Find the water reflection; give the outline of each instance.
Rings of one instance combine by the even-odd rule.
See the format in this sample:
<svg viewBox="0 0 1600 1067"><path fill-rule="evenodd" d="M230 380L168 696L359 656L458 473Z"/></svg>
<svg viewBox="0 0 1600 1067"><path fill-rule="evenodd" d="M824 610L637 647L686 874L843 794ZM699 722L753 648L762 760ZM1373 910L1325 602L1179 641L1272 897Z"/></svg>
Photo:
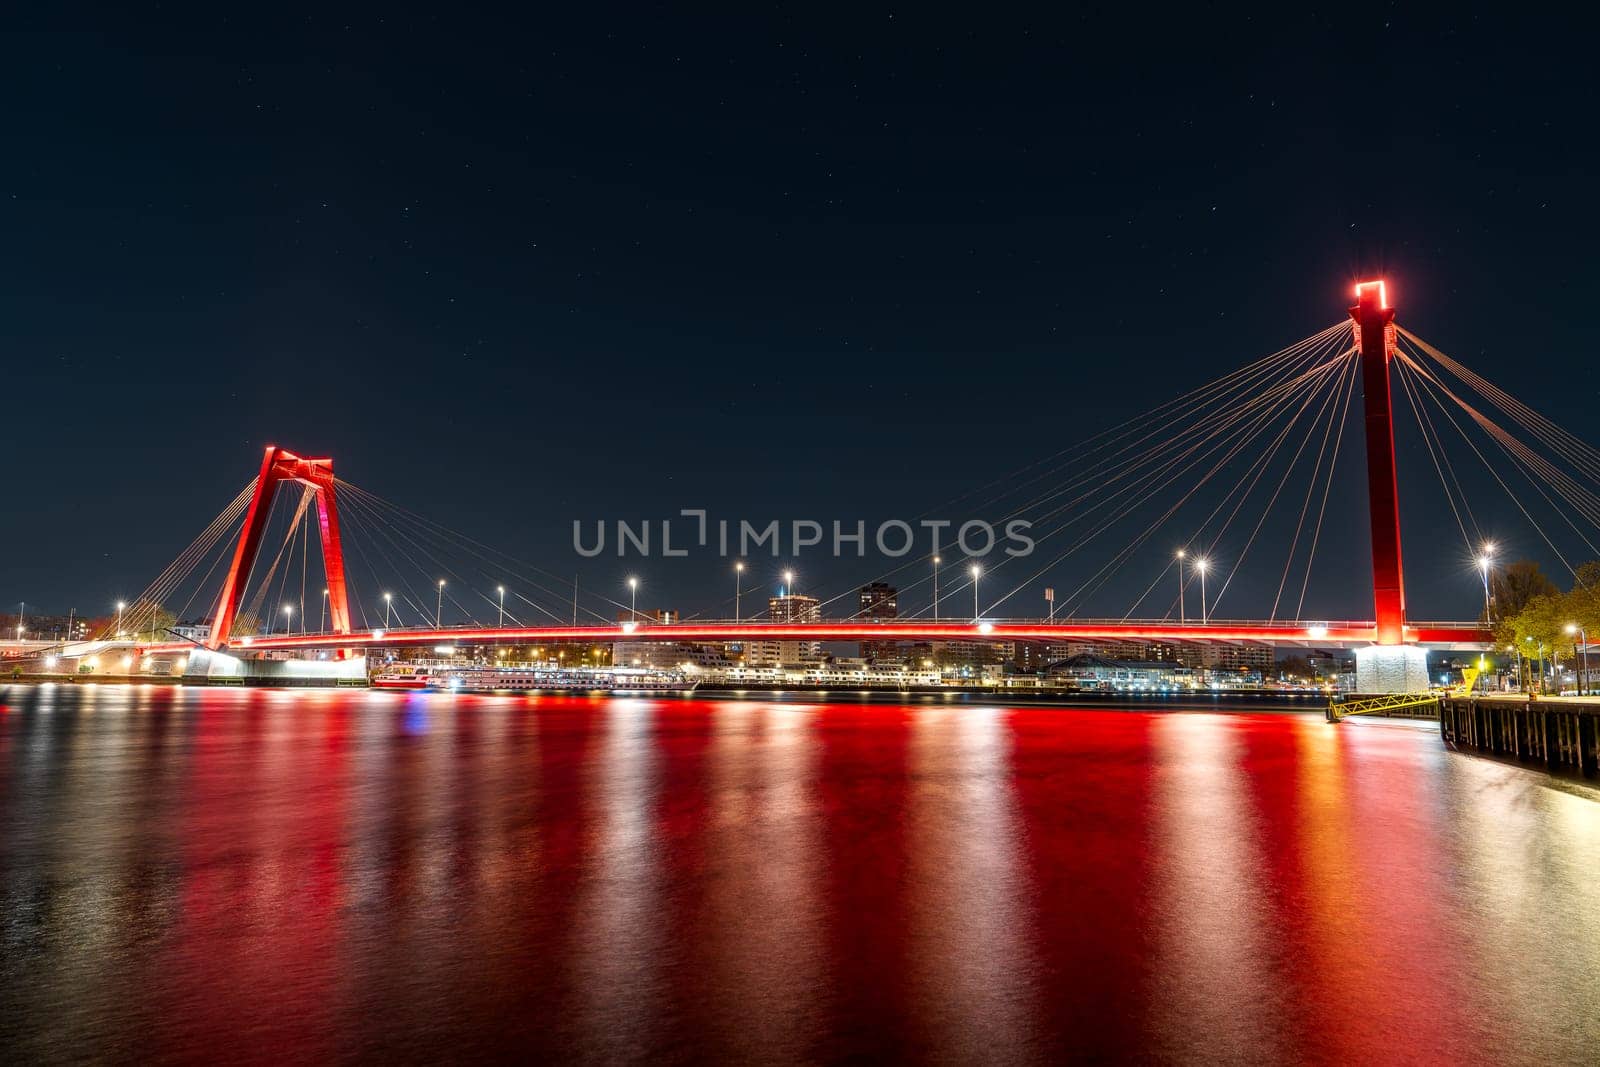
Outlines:
<svg viewBox="0 0 1600 1067"><path fill-rule="evenodd" d="M1588 1063L1600 1038L1600 792L1525 768L1448 753L1428 728L1268 714L1183 715L966 706L245 691L80 685L0 688L0 1044L19 1059L208 1058L225 1048L269 1059L375 1057L788 1061L914 1057L966 1062L1124 1057L1139 1049L1166 1060L1262 1059L1349 1062L1400 1058Z"/></svg>

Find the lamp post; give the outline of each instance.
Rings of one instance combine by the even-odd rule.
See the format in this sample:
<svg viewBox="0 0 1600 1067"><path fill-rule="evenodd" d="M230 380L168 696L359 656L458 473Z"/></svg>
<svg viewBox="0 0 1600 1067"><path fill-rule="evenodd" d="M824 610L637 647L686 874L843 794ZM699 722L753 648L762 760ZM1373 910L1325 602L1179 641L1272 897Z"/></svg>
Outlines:
<svg viewBox="0 0 1600 1067"><path fill-rule="evenodd" d="M981 568L975 564L970 567L970 574L972 579L974 602L974 623L978 622L980 617L978 587L978 581L981 574Z"/></svg>
<svg viewBox="0 0 1600 1067"><path fill-rule="evenodd" d="M505 615L504 601L505 597L505 589L503 585L499 585L497 589L499 601L499 621L498 625L502 628L504 627Z"/></svg>
<svg viewBox="0 0 1600 1067"><path fill-rule="evenodd" d="M1496 545L1492 542L1485 542L1477 559L1484 593L1484 615L1486 623L1493 623L1490 586L1490 576L1493 564L1493 555Z"/></svg>
<svg viewBox="0 0 1600 1067"><path fill-rule="evenodd" d="M1176 558L1180 596L1180 625L1186 625L1184 566L1186 554L1186 549L1179 549L1176 553Z"/></svg>
<svg viewBox="0 0 1600 1067"><path fill-rule="evenodd" d="M1205 579L1209 564L1207 559L1202 557L1195 560L1193 566L1200 578L1201 592L1202 625L1207 625L1209 620Z"/></svg>
<svg viewBox="0 0 1600 1067"><path fill-rule="evenodd" d="M19 612L17 626L17 641L21 642L24 630L25 602L19 602Z"/></svg>
<svg viewBox="0 0 1600 1067"><path fill-rule="evenodd" d="M735 612L735 623L739 622L741 618L742 574L745 564L741 561L735 563L736 581Z"/></svg>
<svg viewBox="0 0 1600 1067"><path fill-rule="evenodd" d="M385 629L391 626L392 593L384 592L383 597L385 604Z"/></svg>
<svg viewBox="0 0 1600 1067"><path fill-rule="evenodd" d="M793 582L794 574L792 570L785 570L783 575L784 579L784 590L783 597L791 596L793 592Z"/></svg>
<svg viewBox="0 0 1600 1067"><path fill-rule="evenodd" d="M291 605L284 605L282 611L286 618L285 629L285 635L292 634L292 627L294 612L294 607Z"/></svg>
<svg viewBox="0 0 1600 1067"><path fill-rule="evenodd" d="M1578 624L1570 623L1564 628L1569 635L1577 635L1582 644L1574 647L1575 657L1579 663L1579 677L1578 696L1586 696L1587 684L1587 638L1585 628Z"/></svg>
<svg viewBox="0 0 1600 1067"><path fill-rule="evenodd" d="M936 623L939 617L938 612L939 601L938 584L938 573L941 557L937 555L932 555L933 579L933 619Z"/></svg>
<svg viewBox="0 0 1600 1067"><path fill-rule="evenodd" d="M438 581L438 590L436 602L436 619L435 626L436 630L442 628L442 597L446 582L443 578Z"/></svg>
<svg viewBox="0 0 1600 1067"><path fill-rule="evenodd" d="M319 618L319 632L326 632L326 615L330 590L326 587L322 593L322 599L321 612Z"/></svg>
<svg viewBox="0 0 1600 1067"><path fill-rule="evenodd" d="M116 604L117 616L116 636L120 638L123 632L123 613L126 606L125 602L119 600Z"/></svg>
<svg viewBox="0 0 1600 1067"><path fill-rule="evenodd" d="M637 622L636 601L636 595L638 580L636 577L629 577L628 582L630 590L630 620Z"/></svg>

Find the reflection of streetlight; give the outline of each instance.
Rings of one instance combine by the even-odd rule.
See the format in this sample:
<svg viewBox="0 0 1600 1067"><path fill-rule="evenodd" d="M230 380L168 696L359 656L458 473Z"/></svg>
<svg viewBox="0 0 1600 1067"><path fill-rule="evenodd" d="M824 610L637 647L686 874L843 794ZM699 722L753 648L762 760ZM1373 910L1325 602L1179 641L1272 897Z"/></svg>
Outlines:
<svg viewBox="0 0 1600 1067"><path fill-rule="evenodd" d="M1201 591L1202 625L1208 624L1208 607L1206 601L1205 577L1210 563L1206 558L1202 557L1196 559L1193 564L1194 569L1200 575Z"/></svg>
<svg viewBox="0 0 1600 1067"><path fill-rule="evenodd" d="M981 572L981 568L975 564L970 567L969 572L972 578L974 601L974 622L978 620L980 614L979 605L978 582Z"/></svg>

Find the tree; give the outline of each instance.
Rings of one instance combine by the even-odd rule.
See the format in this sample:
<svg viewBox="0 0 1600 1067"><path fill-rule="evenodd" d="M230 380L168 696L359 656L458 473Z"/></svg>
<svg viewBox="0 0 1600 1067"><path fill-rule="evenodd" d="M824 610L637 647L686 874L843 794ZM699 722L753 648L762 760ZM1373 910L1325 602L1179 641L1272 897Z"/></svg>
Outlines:
<svg viewBox="0 0 1600 1067"><path fill-rule="evenodd" d="M1538 564L1531 560L1524 559L1513 562L1492 576L1490 586L1494 607L1494 615L1497 620L1505 620L1517 615L1536 597L1558 595L1561 591L1542 571Z"/></svg>
<svg viewBox="0 0 1600 1067"><path fill-rule="evenodd" d="M1279 676L1309 680L1314 680L1316 676L1315 668L1308 658L1302 656L1292 656L1278 662Z"/></svg>

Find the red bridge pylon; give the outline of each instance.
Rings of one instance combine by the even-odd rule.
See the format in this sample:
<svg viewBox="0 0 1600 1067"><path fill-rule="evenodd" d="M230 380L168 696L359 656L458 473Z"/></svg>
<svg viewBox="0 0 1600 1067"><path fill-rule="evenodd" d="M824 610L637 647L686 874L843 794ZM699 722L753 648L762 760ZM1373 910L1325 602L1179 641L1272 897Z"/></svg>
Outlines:
<svg viewBox="0 0 1600 1067"><path fill-rule="evenodd" d="M231 566L224 583L217 613L205 644L214 650L228 643L247 581L255 563L278 485L284 482L296 482L313 488L333 632L349 633L351 628L332 462L329 458L306 459L276 446L267 447Z"/></svg>

